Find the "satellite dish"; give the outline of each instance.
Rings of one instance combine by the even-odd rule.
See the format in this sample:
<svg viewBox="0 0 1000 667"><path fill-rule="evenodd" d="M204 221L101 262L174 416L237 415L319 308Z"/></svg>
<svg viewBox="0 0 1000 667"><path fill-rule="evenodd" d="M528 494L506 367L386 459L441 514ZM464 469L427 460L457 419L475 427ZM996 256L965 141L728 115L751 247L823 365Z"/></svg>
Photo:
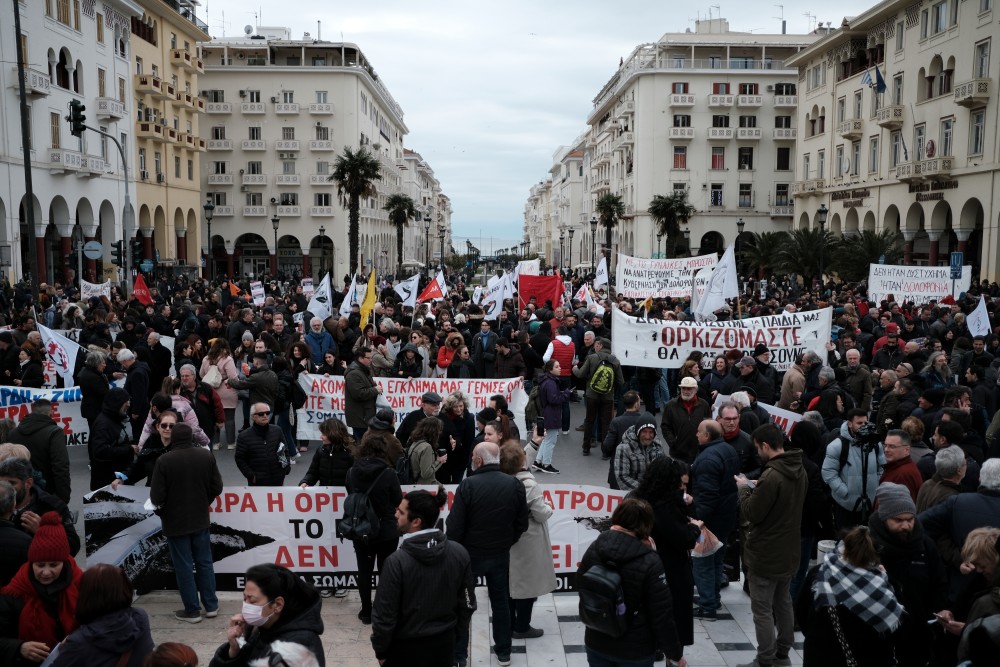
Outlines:
<svg viewBox="0 0 1000 667"><path fill-rule="evenodd" d="M252 35L253 31L254 31L253 26L248 24L244 27L244 31L247 36Z"/></svg>

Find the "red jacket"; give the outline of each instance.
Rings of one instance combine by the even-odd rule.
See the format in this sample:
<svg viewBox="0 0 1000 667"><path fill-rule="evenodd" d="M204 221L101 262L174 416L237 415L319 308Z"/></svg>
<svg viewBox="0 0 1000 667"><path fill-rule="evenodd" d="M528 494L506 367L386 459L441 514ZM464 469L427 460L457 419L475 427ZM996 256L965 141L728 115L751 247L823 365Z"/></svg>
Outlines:
<svg viewBox="0 0 1000 667"><path fill-rule="evenodd" d="M910 456L907 456L902 459L886 464L880 483L885 482L891 482L905 486L910 492L912 498L915 502L920 488L923 483L923 479L916 465Z"/></svg>

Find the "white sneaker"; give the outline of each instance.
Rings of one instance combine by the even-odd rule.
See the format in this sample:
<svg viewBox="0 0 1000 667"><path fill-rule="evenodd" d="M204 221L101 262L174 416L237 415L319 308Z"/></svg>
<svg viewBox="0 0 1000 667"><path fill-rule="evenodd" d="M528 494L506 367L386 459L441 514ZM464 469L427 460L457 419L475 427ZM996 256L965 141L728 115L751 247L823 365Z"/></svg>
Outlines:
<svg viewBox="0 0 1000 667"><path fill-rule="evenodd" d="M568 430L562 430L561 433L563 435L569 435L570 431Z"/></svg>

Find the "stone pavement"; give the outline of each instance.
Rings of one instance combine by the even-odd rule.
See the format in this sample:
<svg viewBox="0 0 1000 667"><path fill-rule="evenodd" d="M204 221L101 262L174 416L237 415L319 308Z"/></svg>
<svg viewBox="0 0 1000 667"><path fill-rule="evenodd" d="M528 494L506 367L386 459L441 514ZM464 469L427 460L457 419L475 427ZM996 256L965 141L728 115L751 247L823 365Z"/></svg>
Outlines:
<svg viewBox="0 0 1000 667"><path fill-rule="evenodd" d="M532 625L545 630L545 635L539 639L513 641L512 667L585 667L587 663L584 645L584 628L578 617L578 599L575 593L556 593L540 598L534 608ZM684 651L691 667L729 667L753 661L756 646L749 599L735 582L722 592L723 608L715 622L695 621L695 643ZM216 648L224 642L229 616L239 611L242 600L240 592L220 592L220 616L194 625L175 620L172 613L181 606L177 592L155 592L143 596L135 603L150 614L154 642L177 641L191 645L198 654L202 667L208 664ZM360 604L356 592L343 599L328 598L323 601L323 618L326 630L323 636L328 665L340 667L370 667L377 665L370 643L370 628L356 619ZM485 588L478 588L477 593L479 608L473 619L469 665L478 667L497 666L496 656L490 653L489 605ZM790 657L794 665L802 664L801 653L794 651ZM802 635L797 633L796 649L801 650Z"/></svg>

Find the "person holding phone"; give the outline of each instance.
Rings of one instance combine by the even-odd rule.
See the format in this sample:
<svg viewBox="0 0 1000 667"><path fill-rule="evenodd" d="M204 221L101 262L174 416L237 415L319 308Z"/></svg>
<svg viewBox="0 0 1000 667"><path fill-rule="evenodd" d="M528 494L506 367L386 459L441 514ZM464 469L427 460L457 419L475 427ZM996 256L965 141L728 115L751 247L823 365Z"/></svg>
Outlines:
<svg viewBox="0 0 1000 667"><path fill-rule="evenodd" d="M562 389L560 384L561 366L559 360L551 359L544 364L544 371L539 378L539 391L542 407L541 415L536 422L535 429L536 435L543 438L539 446L539 450L535 461L531 467L535 470L551 474L558 474L559 470L552 465L553 453L562 423L563 406L569 399L570 389Z"/></svg>

